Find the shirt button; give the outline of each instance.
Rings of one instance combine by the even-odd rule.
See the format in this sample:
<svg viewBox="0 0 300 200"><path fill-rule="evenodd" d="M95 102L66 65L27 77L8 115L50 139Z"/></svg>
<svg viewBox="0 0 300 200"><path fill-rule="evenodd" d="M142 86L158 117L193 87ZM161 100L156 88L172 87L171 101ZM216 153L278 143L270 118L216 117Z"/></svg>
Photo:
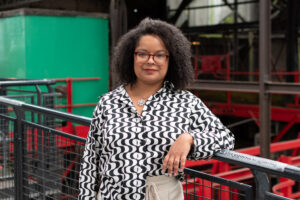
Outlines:
<svg viewBox="0 0 300 200"><path fill-rule="evenodd" d="M136 173L140 173L141 172L141 168L139 166L135 166L134 169Z"/></svg>
<svg viewBox="0 0 300 200"><path fill-rule="evenodd" d="M138 123L142 120L140 118L136 118L135 121L137 123Z"/></svg>
<svg viewBox="0 0 300 200"><path fill-rule="evenodd" d="M132 108L129 110L133 113L135 113L135 109L133 108Z"/></svg>
<svg viewBox="0 0 300 200"><path fill-rule="evenodd" d="M135 139L133 143L134 145L139 146L140 146L140 140L136 139Z"/></svg>
<svg viewBox="0 0 300 200"><path fill-rule="evenodd" d="M140 187L141 185L141 181L139 180L135 180L134 183L135 186Z"/></svg>
<svg viewBox="0 0 300 200"><path fill-rule="evenodd" d="M140 153L134 153L134 158L138 160L141 159L142 159L142 154Z"/></svg>

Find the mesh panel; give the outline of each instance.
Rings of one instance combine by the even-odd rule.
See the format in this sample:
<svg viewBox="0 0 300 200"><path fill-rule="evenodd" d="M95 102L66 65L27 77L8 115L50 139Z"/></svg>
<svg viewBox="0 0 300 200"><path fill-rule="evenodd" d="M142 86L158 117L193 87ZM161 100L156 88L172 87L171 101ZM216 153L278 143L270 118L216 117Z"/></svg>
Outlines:
<svg viewBox="0 0 300 200"><path fill-rule="evenodd" d="M14 133L14 121L8 119L0 118L0 199L13 199L14 195L14 139L13 141ZM6 106L0 106L0 114L8 113L8 109L11 109Z"/></svg>
<svg viewBox="0 0 300 200"><path fill-rule="evenodd" d="M182 182L185 200L212 200L210 199L219 200L227 199L230 200L247 200L252 199L252 190L251 186L247 185L243 185L236 182L224 179L200 172L196 171L191 171L187 170L186 173L187 175L184 181Z"/></svg>
<svg viewBox="0 0 300 200"><path fill-rule="evenodd" d="M24 152L26 152L24 158L24 180L25 184L24 187L25 191L24 193L25 197L33 199L45 198L48 199L77 199L78 191L78 184L80 161L84 146L80 143L66 137L57 135L51 131L32 127L26 124L24 134Z"/></svg>

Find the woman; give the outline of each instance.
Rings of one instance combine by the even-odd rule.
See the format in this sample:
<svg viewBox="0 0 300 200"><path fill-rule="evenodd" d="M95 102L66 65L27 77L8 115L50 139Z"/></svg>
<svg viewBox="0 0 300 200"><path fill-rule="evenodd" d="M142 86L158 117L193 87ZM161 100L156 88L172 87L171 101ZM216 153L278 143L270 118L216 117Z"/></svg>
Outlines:
<svg viewBox="0 0 300 200"><path fill-rule="evenodd" d="M208 159L221 149L234 149L234 138L232 134L208 108L202 103L200 99L184 89L192 78L191 54L189 42L177 28L162 21L146 18L136 27L123 36L114 50L112 65L119 76L122 85L116 89L102 96L95 110L84 152L80 175L80 190L79 199L99 199L103 200L126 199L162 199L183 199L182 187L179 180L182 175L186 159Z"/></svg>

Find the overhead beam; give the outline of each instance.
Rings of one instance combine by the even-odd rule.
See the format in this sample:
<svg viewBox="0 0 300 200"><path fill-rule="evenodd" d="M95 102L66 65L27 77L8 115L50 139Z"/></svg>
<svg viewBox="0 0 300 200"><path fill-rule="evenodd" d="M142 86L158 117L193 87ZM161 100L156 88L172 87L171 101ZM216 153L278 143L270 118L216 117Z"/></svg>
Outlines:
<svg viewBox="0 0 300 200"><path fill-rule="evenodd" d="M188 86L188 89L203 90L225 91L242 92L259 93L260 91L260 83L258 82L235 81L228 81L208 80L196 80ZM282 83L266 81L264 84L266 94L300 94L300 84L298 83Z"/></svg>

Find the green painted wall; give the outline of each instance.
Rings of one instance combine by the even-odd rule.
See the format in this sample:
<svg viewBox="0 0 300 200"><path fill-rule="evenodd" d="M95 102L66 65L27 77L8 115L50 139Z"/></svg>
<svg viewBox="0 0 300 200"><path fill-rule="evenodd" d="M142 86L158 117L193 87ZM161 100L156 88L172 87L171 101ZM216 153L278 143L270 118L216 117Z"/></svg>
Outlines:
<svg viewBox="0 0 300 200"><path fill-rule="evenodd" d="M25 68L26 64L25 53L25 25L23 17L10 17L8 18L4 18L0 19L0 77L6 78L11 77L25 77L26 75Z"/></svg>
<svg viewBox="0 0 300 200"><path fill-rule="evenodd" d="M76 78L101 77L99 81L85 81L73 82L73 104L84 103L94 103L98 101L97 97L108 91L109 77L108 20L103 18L81 17L41 16L29 15L27 16L17 16L0 19L0 77L9 78L31 78L35 79L52 78L65 78L69 77ZM73 108L73 113L87 116L91 116L94 107Z"/></svg>

